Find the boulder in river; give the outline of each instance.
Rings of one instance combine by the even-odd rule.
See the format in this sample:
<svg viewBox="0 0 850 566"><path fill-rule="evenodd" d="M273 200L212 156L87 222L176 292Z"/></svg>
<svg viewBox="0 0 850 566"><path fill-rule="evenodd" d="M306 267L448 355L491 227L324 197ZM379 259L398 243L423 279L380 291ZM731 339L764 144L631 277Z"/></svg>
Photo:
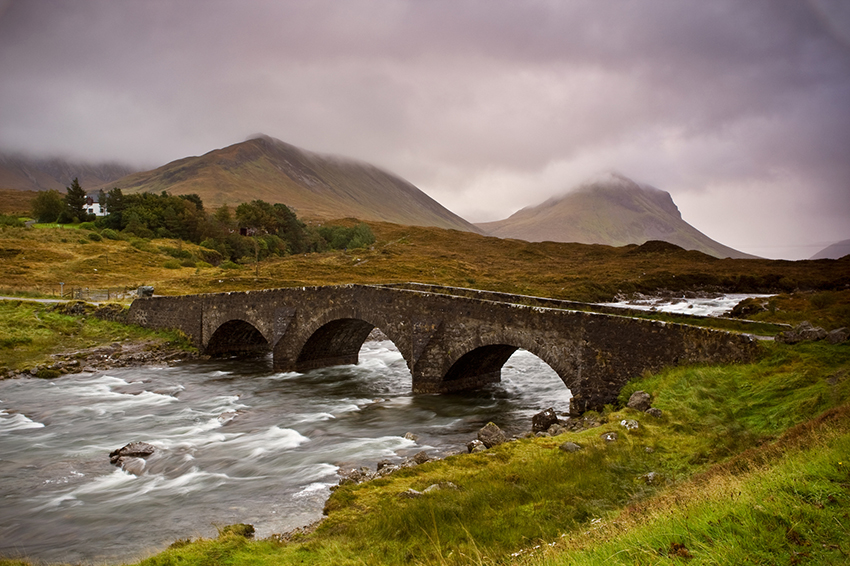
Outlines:
<svg viewBox="0 0 850 566"><path fill-rule="evenodd" d="M559 423L559 420L554 408L549 408L532 416L532 432L535 433L546 431L552 426Z"/></svg>
<svg viewBox="0 0 850 566"><path fill-rule="evenodd" d="M420 451L413 456L413 461L418 465L419 465L432 461L425 451Z"/></svg>
<svg viewBox="0 0 850 566"><path fill-rule="evenodd" d="M115 465L134 475L140 475L145 468L146 464L145 460L153 454L157 450L154 446L145 442L132 442L114 451L109 454L111 464Z"/></svg>
<svg viewBox="0 0 850 566"><path fill-rule="evenodd" d="M507 438L503 431L498 426L491 422L490 421L487 425L478 431L478 440L480 441L488 448L507 442Z"/></svg>
<svg viewBox="0 0 850 566"><path fill-rule="evenodd" d="M156 450L154 446L145 442L132 442L110 453L110 463L117 465L120 458L131 457L146 458L153 454Z"/></svg>

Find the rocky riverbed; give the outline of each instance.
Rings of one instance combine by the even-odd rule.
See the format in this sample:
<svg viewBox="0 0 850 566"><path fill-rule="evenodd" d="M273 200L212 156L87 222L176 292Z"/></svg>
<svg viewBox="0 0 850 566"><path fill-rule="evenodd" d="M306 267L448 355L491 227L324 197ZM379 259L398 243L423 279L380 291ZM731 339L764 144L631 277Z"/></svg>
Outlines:
<svg viewBox="0 0 850 566"><path fill-rule="evenodd" d="M199 353L190 352L161 341L150 340L136 341L127 340L91 348L54 354L51 361L21 370L0 370L0 379L26 377L53 378L68 374L86 372L93 373L106 371L114 368L171 365L187 360L200 359Z"/></svg>

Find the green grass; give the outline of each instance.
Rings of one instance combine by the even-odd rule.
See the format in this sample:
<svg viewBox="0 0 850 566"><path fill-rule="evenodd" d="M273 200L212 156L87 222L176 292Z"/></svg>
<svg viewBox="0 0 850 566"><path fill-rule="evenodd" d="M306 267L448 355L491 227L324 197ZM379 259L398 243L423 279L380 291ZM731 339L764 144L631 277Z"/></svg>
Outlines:
<svg viewBox="0 0 850 566"><path fill-rule="evenodd" d="M652 500L649 505L634 507L595 523L587 532L565 537L542 553L531 553L523 563L537 566L667 564L676 563L724 565L757 564L797 564L830 565L850 563L850 434L847 411L835 415L839 421L805 436L805 447L783 452L782 457L750 466L747 472L736 474L717 474L691 482L670 494Z"/></svg>
<svg viewBox="0 0 850 566"><path fill-rule="evenodd" d="M101 320L95 317L64 314L62 306L25 301L0 301L0 364L7 369L21 370L48 361L51 353L68 352L123 340L146 340L179 344L187 348L191 347L185 337L176 332L154 331L136 326Z"/></svg>
<svg viewBox="0 0 850 566"><path fill-rule="evenodd" d="M850 495L850 346L815 343L801 346L770 345L763 359L748 365L675 368L634 381L623 392L622 399L638 388L652 393L664 415L659 419L628 409L609 408L599 416L603 426L554 438L523 439L474 455L461 455L407 469L380 480L337 488L326 505L327 517L312 534L296 535L290 543L277 539L254 541L232 534L179 544L139 564L146 566L226 564L506 564L512 562L538 564L657 564L689 560L694 563L832 564L847 560ZM441 482L453 482L459 489L446 488L411 500L398 495L409 488L420 490ZM576 453L565 453L557 447L568 439L584 446ZM640 421L638 430L627 430L618 423L626 418ZM608 431L618 432L619 440L610 444L599 436ZM646 482L648 472L655 472L655 482ZM693 558L670 556L677 550Z"/></svg>

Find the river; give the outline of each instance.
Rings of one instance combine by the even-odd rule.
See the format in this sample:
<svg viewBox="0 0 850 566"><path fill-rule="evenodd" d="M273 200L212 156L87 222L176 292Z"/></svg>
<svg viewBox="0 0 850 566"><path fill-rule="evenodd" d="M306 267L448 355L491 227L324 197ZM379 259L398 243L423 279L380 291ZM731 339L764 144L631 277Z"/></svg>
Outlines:
<svg viewBox="0 0 850 566"><path fill-rule="evenodd" d="M19 379L0 381L0 556L50 562L118 563L137 560L161 550L177 539L215 536L217 527L239 522L253 524L260 538L319 520L330 486L337 483L339 467L371 466L381 459L399 461L422 450L434 456L462 448L490 420L514 435L530 430L531 415L553 405L559 413L568 411L570 393L550 367L528 352L519 351L504 365L502 382L476 392L447 395L412 395L409 369L390 341L364 343L359 364L298 373L275 373L270 360L215 360L180 364L172 367L118 369L101 374L74 374L51 380ZM132 441L146 441L158 448L139 477L110 465L108 453ZM408 431L418 436L416 442L403 437Z"/></svg>

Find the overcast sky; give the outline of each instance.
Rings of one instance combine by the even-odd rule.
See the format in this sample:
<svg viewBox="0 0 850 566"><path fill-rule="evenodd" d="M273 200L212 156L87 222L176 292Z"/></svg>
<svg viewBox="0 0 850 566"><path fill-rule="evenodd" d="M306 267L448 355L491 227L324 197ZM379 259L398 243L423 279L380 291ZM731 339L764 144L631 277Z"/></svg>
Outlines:
<svg viewBox="0 0 850 566"><path fill-rule="evenodd" d="M95 161L110 160L151 167L239 142L260 132L306 149L363 159L404 177L451 210L473 222L496 220L565 192L594 174L612 170L670 192L685 220L721 243L768 258L805 259L830 243L850 237L850 2L843 0L566 0L560 1L366 0L312 1L0 0L0 150Z"/></svg>

